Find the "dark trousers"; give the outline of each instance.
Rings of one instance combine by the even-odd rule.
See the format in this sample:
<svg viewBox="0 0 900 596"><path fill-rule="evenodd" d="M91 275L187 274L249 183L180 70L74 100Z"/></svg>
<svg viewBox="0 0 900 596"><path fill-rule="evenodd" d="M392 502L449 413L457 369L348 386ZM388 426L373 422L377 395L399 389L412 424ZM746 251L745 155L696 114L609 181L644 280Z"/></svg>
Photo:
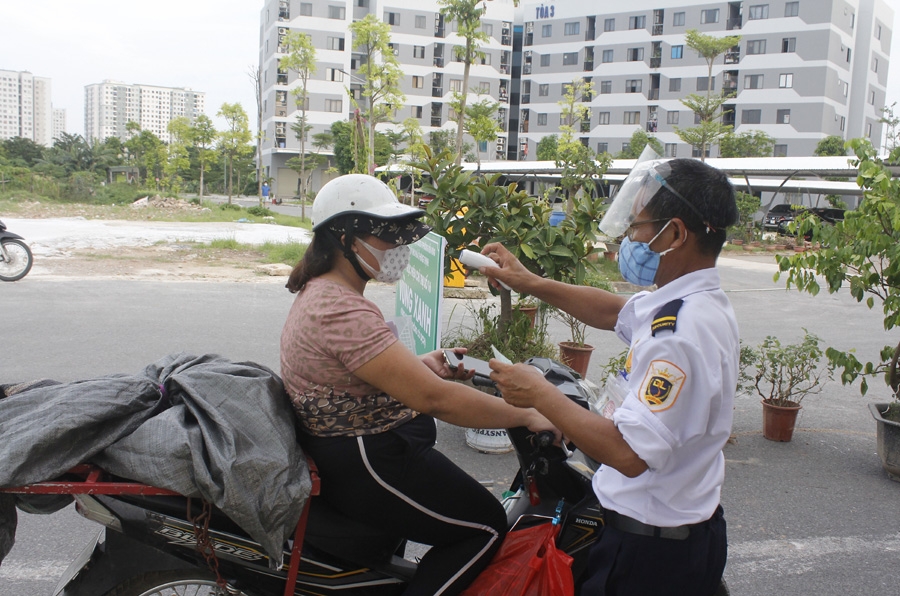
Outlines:
<svg viewBox="0 0 900 596"><path fill-rule="evenodd" d="M578 593L583 596L712 596L718 588L725 566L727 555L726 525L721 506L709 520L694 526L688 538L680 540L642 536L624 532L611 527L604 527L598 542L591 550L586 578Z"/></svg>
<svg viewBox="0 0 900 596"><path fill-rule="evenodd" d="M404 594L428 596L459 594L490 561L504 537L507 524L505 512L497 499L474 479L433 448L435 437L434 420L427 416L421 415L394 430L364 437L306 438L303 446L317 464L322 481L322 496L344 515L394 535L432 546L420 562L418 571Z"/></svg>

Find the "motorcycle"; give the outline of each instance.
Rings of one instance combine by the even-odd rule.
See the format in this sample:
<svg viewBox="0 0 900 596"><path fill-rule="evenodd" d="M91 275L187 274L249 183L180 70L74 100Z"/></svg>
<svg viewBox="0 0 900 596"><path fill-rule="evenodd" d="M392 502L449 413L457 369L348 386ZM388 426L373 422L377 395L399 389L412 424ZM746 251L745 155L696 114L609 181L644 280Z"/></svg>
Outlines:
<svg viewBox="0 0 900 596"><path fill-rule="evenodd" d="M134 489L125 494L76 494L76 510L84 517L105 527L66 570L53 596L182 596L190 594L261 596L291 595L390 595L402 593L416 571L416 563L404 558L407 544L401 537L387 535L342 516L320 497L311 497L293 540L287 542L280 561L271 561L262 548L224 514L197 500ZM557 547L573 557L572 571L576 584L586 569L589 550L596 541L603 524L603 513L590 483L597 464L572 445L554 445L552 432L534 433L522 427L506 430L520 467L503 502L511 531L558 520ZM546 358L532 358L526 362L536 367L568 397L586 409L595 395L589 385L567 366ZM475 377L472 382L493 387L490 379ZM313 495L317 494L317 475L313 466Z"/></svg>
<svg viewBox="0 0 900 596"><path fill-rule="evenodd" d="M31 269L33 262L33 256L30 249L21 236L7 231L6 225L0 220L0 281L6 281L10 282L17 281L26 276Z"/></svg>

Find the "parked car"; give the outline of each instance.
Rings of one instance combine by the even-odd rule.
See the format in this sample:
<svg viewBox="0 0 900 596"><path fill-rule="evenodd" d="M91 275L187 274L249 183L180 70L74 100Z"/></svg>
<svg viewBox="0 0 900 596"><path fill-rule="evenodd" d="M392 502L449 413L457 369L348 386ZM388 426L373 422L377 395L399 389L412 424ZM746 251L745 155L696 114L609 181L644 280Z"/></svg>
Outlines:
<svg viewBox="0 0 900 596"><path fill-rule="evenodd" d="M845 210L836 208L826 207L816 207L810 208L797 205L783 204L773 206L767 213L763 221L764 229L784 235L789 234L788 225L793 222L796 216L801 213L812 213L824 221L833 224L844 219L844 214Z"/></svg>

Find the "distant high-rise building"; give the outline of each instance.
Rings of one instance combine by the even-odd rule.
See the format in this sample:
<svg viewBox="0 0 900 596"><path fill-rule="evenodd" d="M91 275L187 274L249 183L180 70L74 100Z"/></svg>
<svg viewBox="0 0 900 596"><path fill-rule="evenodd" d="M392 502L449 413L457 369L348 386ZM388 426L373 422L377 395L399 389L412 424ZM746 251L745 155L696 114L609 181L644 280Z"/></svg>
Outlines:
<svg viewBox="0 0 900 596"><path fill-rule="evenodd" d="M27 71L18 71L0 70L0 139L18 137L27 138L41 145L52 146L51 78L38 77Z"/></svg>
<svg viewBox="0 0 900 596"><path fill-rule="evenodd" d="M54 140L60 137L64 133L66 132L66 110L61 108L53 108L52 113L52 139Z"/></svg>
<svg viewBox="0 0 900 596"><path fill-rule="evenodd" d="M102 141L109 137L117 137L124 141L129 137L126 127L128 122L135 122L144 130L152 132L165 142L169 142L168 123L178 117L186 117L193 123L204 111L205 93L183 88L176 88L145 85L131 85L106 79L102 83L85 86L85 138Z"/></svg>

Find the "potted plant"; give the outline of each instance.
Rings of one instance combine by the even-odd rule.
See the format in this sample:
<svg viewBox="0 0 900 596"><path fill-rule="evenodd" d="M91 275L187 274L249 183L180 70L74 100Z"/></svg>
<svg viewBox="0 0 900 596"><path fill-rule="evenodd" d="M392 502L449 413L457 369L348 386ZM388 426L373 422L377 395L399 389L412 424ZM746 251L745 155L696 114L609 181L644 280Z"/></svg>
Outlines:
<svg viewBox="0 0 900 596"><path fill-rule="evenodd" d="M585 342L586 325L572 315L560 310L555 310L554 315L568 326L570 331L570 340L559 342L560 356L561 361L584 377L586 377L591 355L595 348Z"/></svg>
<svg viewBox="0 0 900 596"><path fill-rule="evenodd" d="M831 376L831 366L823 366L824 354L819 345L820 339L804 330L804 338L800 343L783 345L775 336L769 336L755 348L741 347L741 376L739 388L744 393L756 393L762 398L763 414L763 436L769 440L786 442L791 440L802 401L808 395L819 393L824 381Z"/></svg>
<svg viewBox="0 0 900 596"><path fill-rule="evenodd" d="M900 325L900 179L894 178L886 165L900 163L900 148L895 148L887 159L881 159L866 139L855 139L848 142L856 157L854 164L858 171L857 182L864 193L858 209L845 211L844 220L829 223L811 215L800 216L795 224L799 238L807 237L819 246L819 250L779 258L779 269L787 278L787 285L814 294L818 293L822 278L830 294L837 292L843 287L849 287L852 297L872 308L879 303L884 314L883 329L889 332ZM854 349L842 351L830 346L824 353L835 368L840 370L841 381L846 385L859 380L861 394L867 394L869 378L880 378L886 383L881 395L891 393L892 399L869 405L876 422L879 456L891 479L900 480L900 406L896 368L900 346L882 348L877 358L864 362L858 359Z"/></svg>

